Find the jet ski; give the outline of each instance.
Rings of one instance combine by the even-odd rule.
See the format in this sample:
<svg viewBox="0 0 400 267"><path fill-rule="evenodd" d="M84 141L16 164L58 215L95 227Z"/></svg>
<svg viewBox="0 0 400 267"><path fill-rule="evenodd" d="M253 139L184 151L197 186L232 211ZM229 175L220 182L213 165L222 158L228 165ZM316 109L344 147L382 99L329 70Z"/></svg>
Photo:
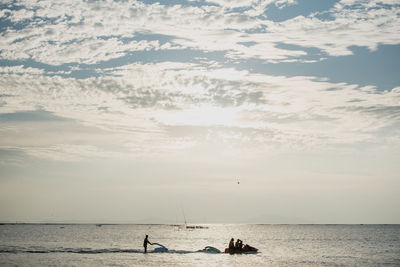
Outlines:
<svg viewBox="0 0 400 267"><path fill-rule="evenodd" d="M157 243L152 243L152 245L156 245L159 247L157 247L152 251L156 253L164 252L168 252L168 247L167 249L164 245Z"/></svg>
<svg viewBox="0 0 400 267"><path fill-rule="evenodd" d="M232 248L234 249L225 248L225 253L234 254L251 253L255 253L259 250L258 249L248 245L247 243L246 245L241 248Z"/></svg>
<svg viewBox="0 0 400 267"><path fill-rule="evenodd" d="M220 253L222 252L218 249L214 247L208 246L207 245L204 249L200 250L197 251L199 252L214 253Z"/></svg>

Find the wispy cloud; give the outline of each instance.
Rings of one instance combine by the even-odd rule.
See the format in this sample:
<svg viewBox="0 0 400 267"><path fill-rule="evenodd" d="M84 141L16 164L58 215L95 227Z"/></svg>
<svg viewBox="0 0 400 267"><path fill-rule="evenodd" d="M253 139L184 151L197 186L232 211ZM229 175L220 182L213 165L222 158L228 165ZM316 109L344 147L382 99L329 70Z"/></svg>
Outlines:
<svg viewBox="0 0 400 267"><path fill-rule="evenodd" d="M352 144L371 141L381 137L379 130L396 124L400 119L399 109L400 91L397 87L390 91L377 92L374 87L361 87L357 85L342 83L333 83L312 77L294 77L272 76L222 68L208 69L200 65L167 63L156 64L138 64L128 65L116 70L117 76L79 80L70 78L7 74L0 78L3 98L7 103L3 110L10 113L20 111L36 109L38 106L61 117L67 117L85 124L122 134L136 131L135 136L144 135L135 142L129 141L129 148L144 149L143 140L153 137L159 140L167 140L170 133L164 129L192 127L208 129L205 135L199 135L189 131L175 142L185 140L185 147L207 141L213 135L239 144L247 142L286 147L330 147L340 144ZM13 86L12 94L8 89ZM151 147L151 142L144 145Z"/></svg>

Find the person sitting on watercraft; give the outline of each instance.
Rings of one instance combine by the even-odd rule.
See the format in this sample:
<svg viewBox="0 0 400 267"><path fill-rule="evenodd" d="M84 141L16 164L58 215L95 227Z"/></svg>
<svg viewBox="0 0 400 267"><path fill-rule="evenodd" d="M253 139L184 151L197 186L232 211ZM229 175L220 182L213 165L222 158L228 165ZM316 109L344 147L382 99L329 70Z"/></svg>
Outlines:
<svg viewBox="0 0 400 267"><path fill-rule="evenodd" d="M235 238L231 238L230 242L229 243L229 250L233 250L235 248L234 239Z"/></svg>
<svg viewBox="0 0 400 267"><path fill-rule="evenodd" d="M239 245L239 250L242 250L243 246L243 244L242 240L240 240Z"/></svg>
<svg viewBox="0 0 400 267"><path fill-rule="evenodd" d="M240 249L241 248L240 244L243 242L239 239L237 239L237 240L234 247L236 249Z"/></svg>
<svg viewBox="0 0 400 267"><path fill-rule="evenodd" d="M243 241L239 239L237 239L236 243L235 243L232 248L231 246L233 243L233 238L232 238L228 248L225 249L225 253L235 254L239 253L251 253L251 252L255 253L259 250L257 248L247 245L249 244L243 245Z"/></svg>

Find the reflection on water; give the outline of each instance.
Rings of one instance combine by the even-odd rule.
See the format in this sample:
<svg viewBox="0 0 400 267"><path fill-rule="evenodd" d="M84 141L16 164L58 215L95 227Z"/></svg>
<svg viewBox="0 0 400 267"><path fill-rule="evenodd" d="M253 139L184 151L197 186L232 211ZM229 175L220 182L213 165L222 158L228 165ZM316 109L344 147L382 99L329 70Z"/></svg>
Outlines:
<svg viewBox="0 0 400 267"><path fill-rule="evenodd" d="M287 265L360 265L364 266L389 265L400 266L400 225L223 225L219 225L206 225L202 228L187 229L181 226L167 225L6 225L0 225L0 265L104 265L156 265L160 266L193 265ZM243 242L259 249L259 253L248 255L232 255L214 252L219 250L223 252L231 238L240 238ZM150 242L164 246L168 250L156 251L161 246L148 246L149 254L143 254L143 238L148 233ZM208 246L215 248L213 252L203 250Z"/></svg>

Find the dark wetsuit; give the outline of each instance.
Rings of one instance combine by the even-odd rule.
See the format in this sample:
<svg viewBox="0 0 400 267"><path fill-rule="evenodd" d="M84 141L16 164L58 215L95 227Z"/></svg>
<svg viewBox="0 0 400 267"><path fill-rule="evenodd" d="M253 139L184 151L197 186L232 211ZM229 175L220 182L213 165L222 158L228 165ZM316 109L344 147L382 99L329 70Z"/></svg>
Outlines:
<svg viewBox="0 0 400 267"><path fill-rule="evenodd" d="M234 249L238 249L239 248L240 240L241 239L237 239L237 240L234 247L236 248Z"/></svg>
<svg viewBox="0 0 400 267"><path fill-rule="evenodd" d="M229 250L233 250L235 248L234 244L234 240L232 238L229 244Z"/></svg>
<svg viewBox="0 0 400 267"><path fill-rule="evenodd" d="M151 242L148 241L148 237L146 236L144 240L143 247L144 245L144 253L147 253L147 244L150 244L151 246Z"/></svg>

